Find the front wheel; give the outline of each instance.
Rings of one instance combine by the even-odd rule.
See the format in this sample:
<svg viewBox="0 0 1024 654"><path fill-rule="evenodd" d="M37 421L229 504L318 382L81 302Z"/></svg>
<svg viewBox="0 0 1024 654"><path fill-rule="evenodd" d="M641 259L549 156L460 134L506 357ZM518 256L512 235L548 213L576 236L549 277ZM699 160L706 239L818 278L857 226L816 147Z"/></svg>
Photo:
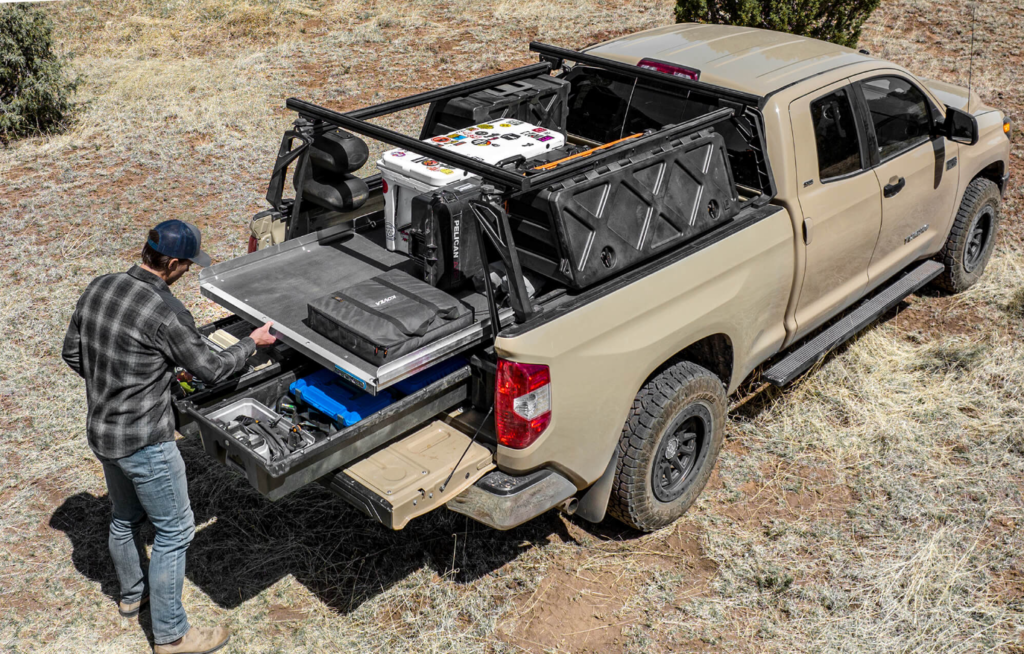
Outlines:
<svg viewBox="0 0 1024 654"><path fill-rule="evenodd" d="M946 243L936 259L945 264L945 270L933 283L941 289L951 293L958 293L966 290L976 283L981 276L993 252L999 219L1000 194L998 186L990 180L978 177L970 183L965 192Z"/></svg>
<svg viewBox="0 0 1024 654"><path fill-rule="evenodd" d="M647 382L637 395L619 441L619 457L608 512L627 525L642 531L651 531L667 525L681 517L694 502L708 481L723 443L727 400L725 389L720 379L708 370L689 362L680 362L666 369Z"/></svg>

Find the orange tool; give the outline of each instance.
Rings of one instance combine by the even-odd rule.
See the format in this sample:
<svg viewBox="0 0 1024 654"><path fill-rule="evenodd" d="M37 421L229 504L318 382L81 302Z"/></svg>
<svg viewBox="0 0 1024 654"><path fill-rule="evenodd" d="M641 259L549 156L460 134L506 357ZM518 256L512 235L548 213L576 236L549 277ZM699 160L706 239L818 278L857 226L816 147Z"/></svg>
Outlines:
<svg viewBox="0 0 1024 654"><path fill-rule="evenodd" d="M642 133L636 133L629 136L593 148L564 158L535 167L534 170L550 170L561 164L572 160L589 156L597 152L628 140L642 136Z"/></svg>

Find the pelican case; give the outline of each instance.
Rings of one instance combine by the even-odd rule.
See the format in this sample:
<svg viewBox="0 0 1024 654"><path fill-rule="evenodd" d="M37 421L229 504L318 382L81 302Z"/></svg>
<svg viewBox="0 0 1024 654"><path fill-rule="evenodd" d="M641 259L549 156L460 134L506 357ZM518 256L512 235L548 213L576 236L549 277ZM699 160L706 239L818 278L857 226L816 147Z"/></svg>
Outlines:
<svg viewBox="0 0 1024 654"><path fill-rule="evenodd" d="M473 322L473 310L445 292L398 270L390 271L314 300L308 304L310 328L367 361L383 364L468 326Z"/></svg>
<svg viewBox="0 0 1024 654"><path fill-rule="evenodd" d="M668 136L662 141L623 151L621 157L540 190L529 192L509 202L514 239L523 267L577 289L588 287L733 219L740 206L723 137L710 128L683 138Z"/></svg>
<svg viewBox="0 0 1024 654"><path fill-rule="evenodd" d="M470 178L415 197L412 201L412 227L409 232L411 237L411 256L421 264L424 282L442 289L456 288L476 277L482 277L483 268L474 216L468 204L474 200L479 200L482 195L480 179Z"/></svg>

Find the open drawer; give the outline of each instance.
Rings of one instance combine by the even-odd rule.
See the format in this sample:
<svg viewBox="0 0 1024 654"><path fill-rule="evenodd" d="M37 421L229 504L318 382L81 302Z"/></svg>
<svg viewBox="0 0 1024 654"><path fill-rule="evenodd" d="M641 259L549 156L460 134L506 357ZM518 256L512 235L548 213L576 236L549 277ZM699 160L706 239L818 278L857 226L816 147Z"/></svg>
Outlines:
<svg viewBox="0 0 1024 654"><path fill-rule="evenodd" d="M285 372L293 370L306 363L293 349L282 343L278 343L273 347L259 350L251 357L242 371L213 385L204 385L204 387L186 395L177 384L172 384L172 392L176 402L187 400L197 407L205 407L229 395L237 396L238 392L265 381L276 378ZM217 350L223 349L210 338L216 332L225 332L237 338L247 336L254 328L238 316L229 316L198 328L200 333L207 341L210 347ZM178 411L180 422L177 426L180 432L191 420L189 416Z"/></svg>
<svg viewBox="0 0 1024 654"><path fill-rule="evenodd" d="M271 500L276 500L328 474L387 444L409 431L420 428L441 413L459 405L469 397L470 365L465 365L353 424L317 438L314 443L276 460L269 460L227 431L213 416L241 400L251 400L272 407L302 373L293 371L251 387L207 407L201 407L187 400L178 401L178 410L197 424L206 452L222 463L243 473L254 488Z"/></svg>

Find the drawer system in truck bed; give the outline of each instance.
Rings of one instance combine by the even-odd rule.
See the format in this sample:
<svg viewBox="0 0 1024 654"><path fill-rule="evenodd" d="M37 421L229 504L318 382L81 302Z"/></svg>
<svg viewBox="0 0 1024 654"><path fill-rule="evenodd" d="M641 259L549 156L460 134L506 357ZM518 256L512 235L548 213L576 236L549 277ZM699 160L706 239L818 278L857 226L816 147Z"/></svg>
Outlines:
<svg viewBox="0 0 1024 654"><path fill-rule="evenodd" d="M213 405L202 408L187 400L178 401L178 411L189 416L197 423L206 452L219 461L242 472L254 488L272 500L276 500L386 445L400 436L430 422L438 415L463 403L469 395L470 366L464 365L404 396L396 390L394 401L351 425L331 429L327 435L318 435L314 443L296 450L281 458L269 459L261 447L254 447L226 429L222 421L226 409L244 400L257 406L274 407L301 375L302 371L291 371L235 394Z"/></svg>

